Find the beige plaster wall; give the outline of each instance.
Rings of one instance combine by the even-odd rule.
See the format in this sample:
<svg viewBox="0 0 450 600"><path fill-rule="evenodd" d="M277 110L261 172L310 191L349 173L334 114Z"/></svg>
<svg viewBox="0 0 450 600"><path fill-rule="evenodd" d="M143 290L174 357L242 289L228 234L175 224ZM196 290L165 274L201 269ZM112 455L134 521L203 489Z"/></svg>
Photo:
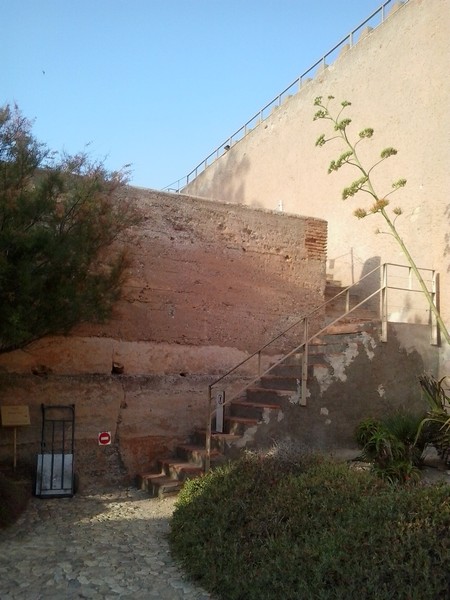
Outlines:
<svg viewBox="0 0 450 600"><path fill-rule="evenodd" d="M397 221L399 230L419 266L437 270L440 274L442 315L450 328L450 224L449 175L450 88L448 81L450 62L448 43L450 36L450 4L448 0L411 0L389 15L384 23L365 36L278 108L246 137L235 145L184 189L189 192L205 197L273 209L282 205L284 211L328 219L329 227L327 272L346 284L354 283L369 266L386 261L405 264L402 252L391 237L374 233L377 228L383 228L383 220L378 215L359 221L352 215L354 209L365 205L366 195L361 193L353 199L341 201L341 190L357 178L357 171L347 166L337 173L327 174L328 164L343 152L337 141L320 148L314 147L317 137L326 131L326 121L312 121L316 109L313 105L315 97L333 95L339 103L344 99L353 102L346 114L354 120L349 129L353 136L367 126L375 129L375 138L359 146L362 160L368 165L375 163L381 150L393 145L399 153L373 172L376 190L381 197L390 190L391 183L404 176L408 181L407 186L392 197L392 207L400 205L405 213ZM411 320L416 321L418 316L412 313Z"/></svg>

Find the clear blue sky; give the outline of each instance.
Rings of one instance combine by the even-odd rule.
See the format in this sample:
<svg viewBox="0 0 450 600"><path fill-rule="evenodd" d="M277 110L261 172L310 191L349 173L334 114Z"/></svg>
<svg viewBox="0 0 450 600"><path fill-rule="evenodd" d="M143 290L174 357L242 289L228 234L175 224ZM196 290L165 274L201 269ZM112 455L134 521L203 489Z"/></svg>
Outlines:
<svg viewBox="0 0 450 600"><path fill-rule="evenodd" d="M0 0L1 34L0 105L16 102L26 117L35 119L34 134L52 149L76 153L90 143L89 152L94 159L104 159L108 169L117 169L127 163L132 163L131 184L159 189L184 176L229 136L382 4L382 0L323 0L319 2L302 0Z"/></svg>

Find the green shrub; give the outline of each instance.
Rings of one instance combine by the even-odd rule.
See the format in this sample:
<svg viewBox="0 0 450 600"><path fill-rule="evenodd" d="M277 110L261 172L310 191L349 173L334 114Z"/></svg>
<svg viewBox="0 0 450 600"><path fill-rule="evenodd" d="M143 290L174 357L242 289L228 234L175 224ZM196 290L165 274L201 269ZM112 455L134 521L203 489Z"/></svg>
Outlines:
<svg viewBox="0 0 450 600"><path fill-rule="evenodd" d="M424 374L419 377L419 383L421 387L428 404L428 409L426 417L422 420L417 434L425 438L427 442L435 447L440 457L450 466L450 398L447 394L443 384L445 377L437 381L432 375Z"/></svg>
<svg viewBox="0 0 450 600"><path fill-rule="evenodd" d="M218 469L200 479L188 482L180 494L172 520L170 538L172 552L190 576L222 600L286 600L357 599L446 600L450 583L450 491L448 486L414 487L391 486L367 472L353 470L319 456L309 456L297 462L283 460L276 455L248 454L240 460Z"/></svg>
<svg viewBox="0 0 450 600"><path fill-rule="evenodd" d="M362 450L362 458L372 463L376 474L392 483L399 482L403 483L416 481L420 480L420 467L422 463L422 456L426 439L420 432L420 425L424 416L406 412L396 412L379 420L369 417L361 422L356 431L356 439Z"/></svg>

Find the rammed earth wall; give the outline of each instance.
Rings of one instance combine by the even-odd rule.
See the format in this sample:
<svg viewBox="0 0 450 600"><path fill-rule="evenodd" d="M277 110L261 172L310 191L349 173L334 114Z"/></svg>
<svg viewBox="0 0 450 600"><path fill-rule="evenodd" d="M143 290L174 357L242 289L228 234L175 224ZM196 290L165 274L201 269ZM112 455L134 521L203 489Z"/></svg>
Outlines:
<svg viewBox="0 0 450 600"><path fill-rule="evenodd" d="M292 322L324 301L327 225L324 220L291 215L129 187L125 193L143 209L144 222L132 232L128 246L130 263L121 300L115 306L112 318L107 324L78 326L68 337L46 337L23 350L0 356L2 378L1 401L3 405L30 405L32 425L19 430L19 460L31 461L39 448L40 424L40 404L76 404L76 458L81 477L131 477L188 436L195 426L205 426L207 386L218 375L239 362ZM0 427L0 450L2 460L11 455L12 431ZM101 449L96 442L99 431L112 431L113 445ZM124 366L123 374L111 375L113 361Z"/></svg>

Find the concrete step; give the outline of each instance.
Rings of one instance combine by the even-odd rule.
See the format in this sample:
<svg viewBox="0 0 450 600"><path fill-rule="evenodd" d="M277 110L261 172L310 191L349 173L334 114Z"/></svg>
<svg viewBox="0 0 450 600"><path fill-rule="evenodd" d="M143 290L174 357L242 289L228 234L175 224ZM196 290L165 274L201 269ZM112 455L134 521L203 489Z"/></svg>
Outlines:
<svg viewBox="0 0 450 600"><path fill-rule="evenodd" d="M314 352L310 352L308 346L308 367L311 369L315 364L322 363L324 359L325 353L327 346L326 342L321 343L321 348L320 353L315 347L313 351ZM284 366L294 366L301 367L303 360L303 353L295 353L285 358L280 364Z"/></svg>
<svg viewBox="0 0 450 600"><path fill-rule="evenodd" d="M241 435L237 433L228 433L214 432L213 430L211 437L211 450L216 450L222 453L225 449L225 448L241 438ZM206 443L206 429L197 429L193 432L192 439L193 444L205 447Z"/></svg>
<svg viewBox="0 0 450 600"><path fill-rule="evenodd" d="M246 429L256 426L258 423L258 419L245 417L225 416L224 420L226 427L230 434L241 437L245 433Z"/></svg>
<svg viewBox="0 0 450 600"><path fill-rule="evenodd" d="M158 462L162 474L174 479L181 481L185 481L189 479L197 477L203 474L203 468L188 461L182 461L180 457L160 459Z"/></svg>
<svg viewBox="0 0 450 600"><path fill-rule="evenodd" d="M324 293L325 299L329 299L333 298L345 290L346 288L339 284L339 282L327 282Z"/></svg>
<svg viewBox="0 0 450 600"><path fill-rule="evenodd" d="M136 484L139 489L147 491L150 496L162 498L175 495L180 491L183 485L183 482L169 477L161 473L145 473L137 475L136 480Z"/></svg>
<svg viewBox="0 0 450 600"><path fill-rule="evenodd" d="M373 322L373 320L365 321L359 320L355 320L355 321L343 323L339 323L332 325L321 335L321 339L327 341L328 336L356 334L364 332L372 332L376 331L377 327Z"/></svg>
<svg viewBox="0 0 450 600"><path fill-rule="evenodd" d="M265 411L275 410L276 411L280 410L280 406L277 404L271 404L259 402L243 401L233 401L230 405L230 417L241 417L253 419L257 419L258 422L262 421Z"/></svg>
<svg viewBox="0 0 450 600"><path fill-rule="evenodd" d="M206 460L206 450L205 445L183 444L176 447L176 455L181 459L189 462L198 467L204 469ZM221 464L227 460L222 453L217 449L212 448L210 455L211 464L215 466Z"/></svg>
<svg viewBox="0 0 450 600"><path fill-rule="evenodd" d="M262 377L259 381L258 386L260 388L280 390L297 390L301 377L300 378L301 369L296 365L294 366L289 366L288 375L280 374L278 372L274 374L271 373ZM274 368L281 370L281 366Z"/></svg>
<svg viewBox="0 0 450 600"><path fill-rule="evenodd" d="M298 388L290 389L278 389L262 387L252 387L247 389L247 402L279 405L280 399L284 397L290 397L296 392Z"/></svg>
<svg viewBox="0 0 450 600"><path fill-rule="evenodd" d="M299 364L281 364L273 368L266 377L283 378L290 379L301 382L301 363ZM307 370L308 379L314 377L316 367L323 367L326 363L325 359L321 357L321 360L314 361L314 364L309 364ZM288 384L285 389L292 389L292 385ZM259 387L266 387L265 383L261 382ZM279 385L275 384L272 386L268 386L276 389Z"/></svg>

